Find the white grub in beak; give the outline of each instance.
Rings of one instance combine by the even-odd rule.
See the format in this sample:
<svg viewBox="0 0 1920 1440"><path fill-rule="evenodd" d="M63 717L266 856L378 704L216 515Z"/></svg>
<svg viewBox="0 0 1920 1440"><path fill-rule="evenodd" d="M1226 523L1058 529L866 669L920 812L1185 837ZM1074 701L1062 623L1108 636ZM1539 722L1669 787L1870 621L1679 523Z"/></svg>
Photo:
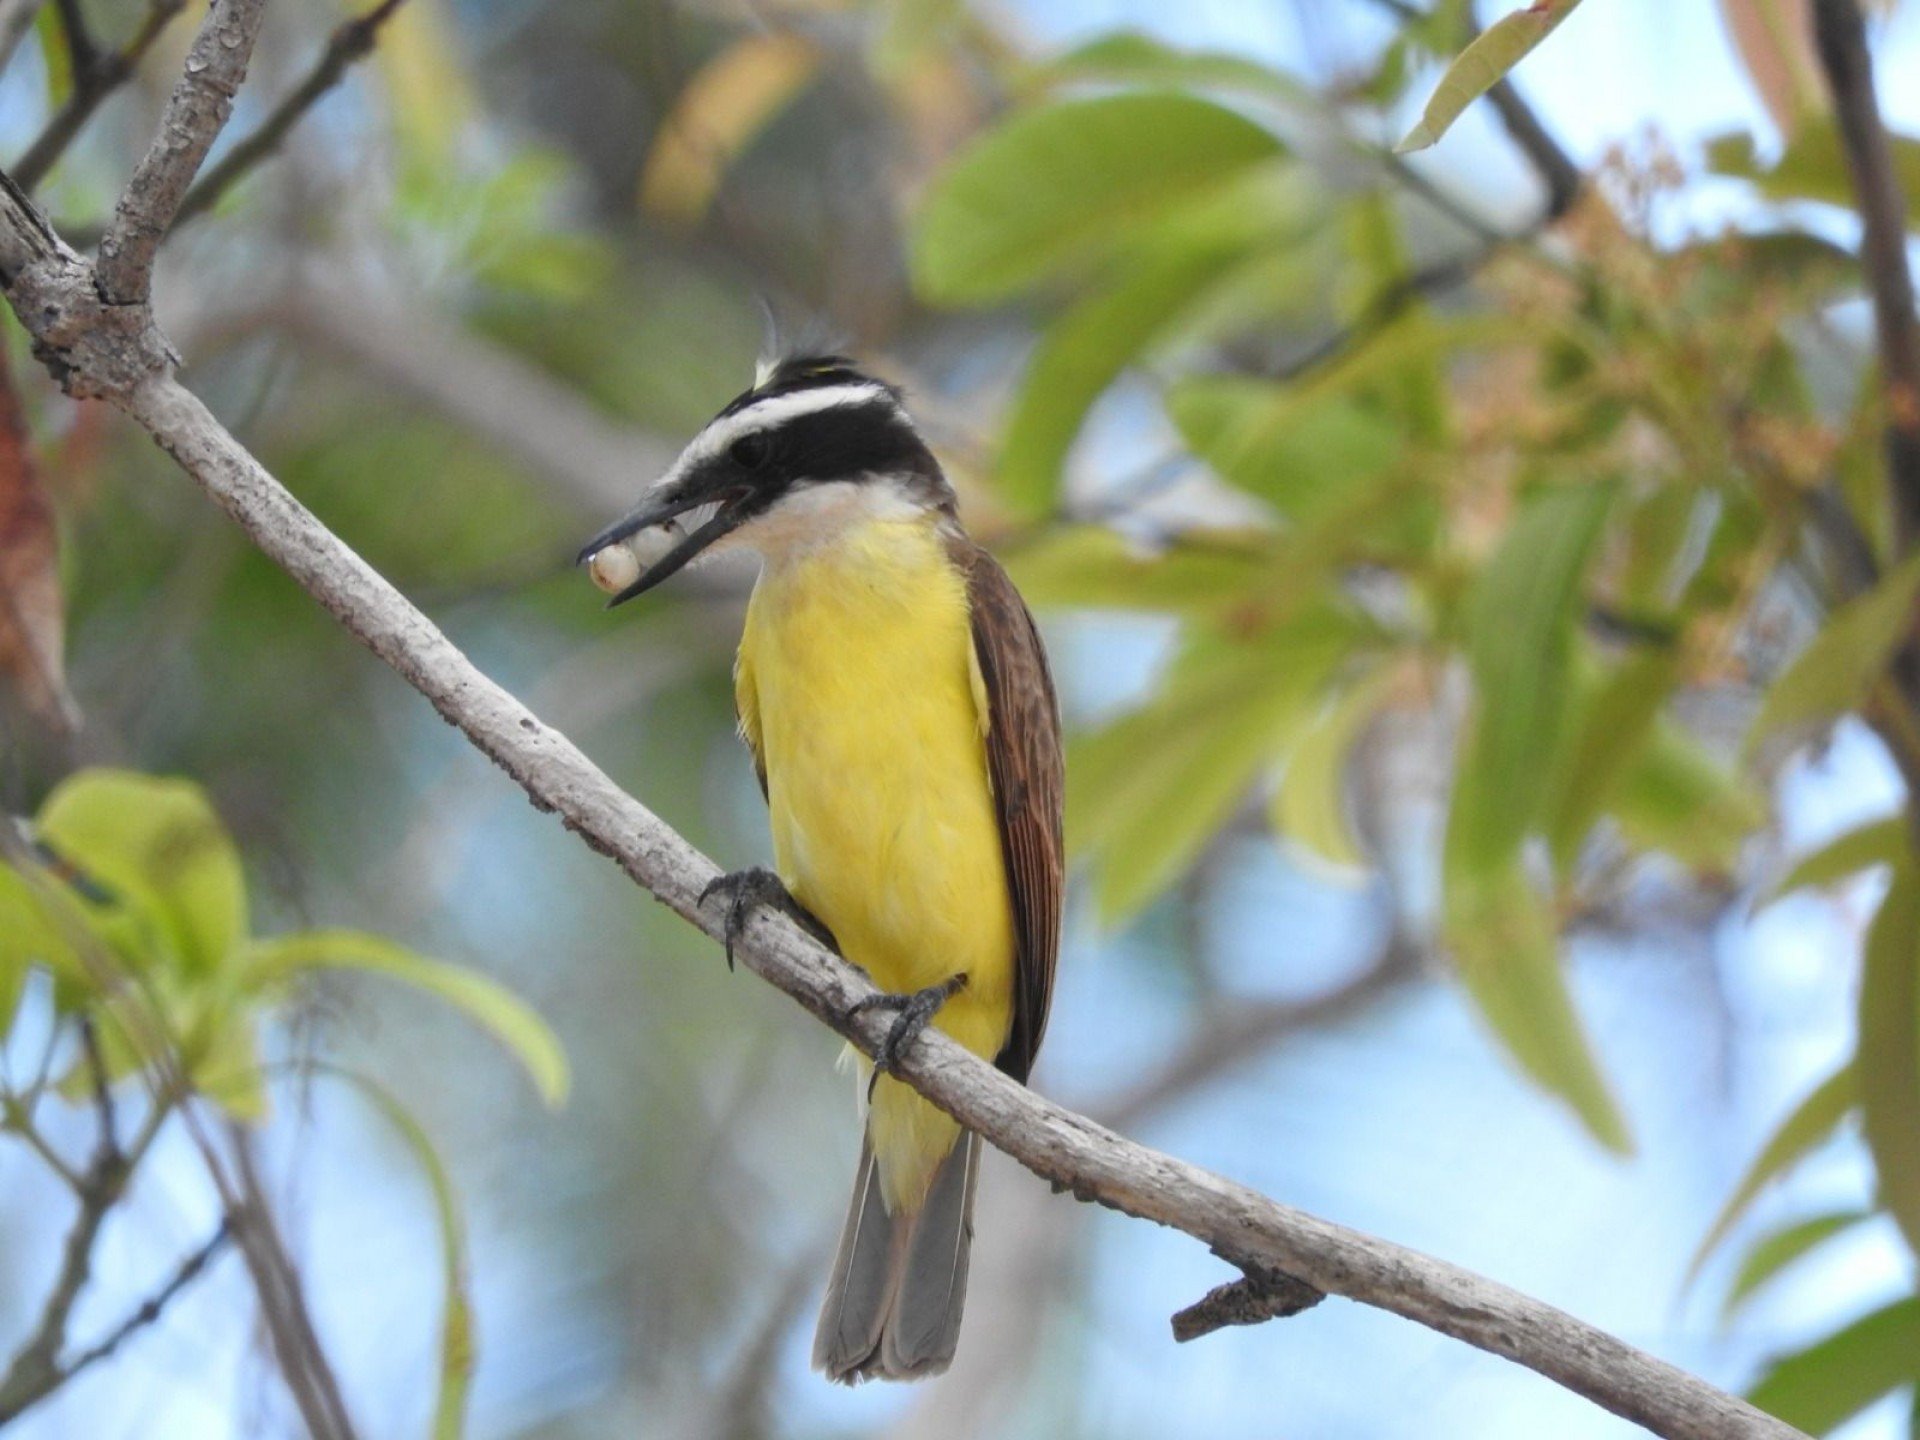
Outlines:
<svg viewBox="0 0 1920 1440"><path fill-rule="evenodd" d="M587 562L590 577L597 588L608 594L619 594L640 578L643 571L662 559L687 532L686 515L667 520L608 545L592 555ZM701 524L714 507L704 506L691 513Z"/></svg>

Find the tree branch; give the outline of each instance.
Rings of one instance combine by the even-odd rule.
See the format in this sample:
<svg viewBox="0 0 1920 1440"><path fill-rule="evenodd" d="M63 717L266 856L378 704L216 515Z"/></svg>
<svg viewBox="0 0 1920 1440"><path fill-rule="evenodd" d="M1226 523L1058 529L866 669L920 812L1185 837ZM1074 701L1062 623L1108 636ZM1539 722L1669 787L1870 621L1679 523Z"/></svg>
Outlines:
<svg viewBox="0 0 1920 1440"><path fill-rule="evenodd" d="M311 71L255 130L239 141L186 194L173 221L175 228L210 210L249 171L273 154L302 117L330 90L340 83L350 68L373 52L380 28L406 0L382 0L371 11L338 25Z"/></svg>
<svg viewBox="0 0 1920 1440"><path fill-rule="evenodd" d="M1888 473L1904 552L1920 542L1920 318L1916 317L1915 289L1907 258L1907 208L1880 111L1863 17L1857 0L1815 0L1813 14L1818 53L1830 87L1862 226L1862 262L1873 305L1887 415L1886 446Z"/></svg>
<svg viewBox="0 0 1920 1440"><path fill-rule="evenodd" d="M0 284L49 368L71 391L107 397L133 417L258 546L520 785L528 796L676 912L716 936L720 917L699 912L698 897L718 872L712 863L470 662L434 625L281 486L172 374L163 344L155 351L145 304L100 306L93 269L71 252L10 181L0 185ZM1670 1440L1782 1440L1799 1432L1673 1366L1533 1298L1447 1263L1320 1219L1125 1138L1034 1094L937 1031L928 1031L902 1057L902 1078L1030 1170L1076 1196L1189 1233L1250 1276L1282 1272L1313 1288L1388 1310L1521 1364ZM863 976L779 916L760 911L750 921L737 951L743 963L870 1054L884 1038L888 1020L852 1006L874 992ZM178 202L179 170L150 157L143 166L174 198L122 197L128 240L146 248L144 265L122 245L110 257L143 302L154 244ZM236 31L250 0L218 0L206 33L235 33L241 50L252 33ZM224 107L194 101L175 127L217 129ZM174 156L205 145L185 135ZM131 327L114 312L136 311Z"/></svg>
<svg viewBox="0 0 1920 1440"><path fill-rule="evenodd" d="M166 106L154 141L124 189L101 243L94 277L99 293L111 305L136 305L149 297L153 264L160 245L209 149L226 121L245 74L264 11L265 0L215 0L185 59L183 73Z"/></svg>
<svg viewBox="0 0 1920 1440"><path fill-rule="evenodd" d="M1259 1271L1217 1287L1199 1301L1172 1316L1171 1327L1175 1343L1186 1343L1228 1326L1257 1324L1273 1319L1290 1318L1322 1302L1324 1293L1288 1274L1275 1271Z"/></svg>
<svg viewBox="0 0 1920 1440"><path fill-rule="evenodd" d="M119 49L103 52L95 45L82 20L75 0L62 0L58 8L67 39L72 73L72 90L65 104L50 120L12 169L15 180L29 192L38 187L102 103L132 77L139 63L165 28L185 7L185 0L151 0L145 17L134 37Z"/></svg>

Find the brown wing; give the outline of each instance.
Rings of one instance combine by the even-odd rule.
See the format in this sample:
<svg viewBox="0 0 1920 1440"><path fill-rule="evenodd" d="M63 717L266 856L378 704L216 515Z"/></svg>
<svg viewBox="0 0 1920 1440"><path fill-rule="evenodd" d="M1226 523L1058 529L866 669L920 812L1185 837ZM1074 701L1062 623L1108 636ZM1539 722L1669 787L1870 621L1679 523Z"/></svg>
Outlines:
<svg viewBox="0 0 1920 1440"><path fill-rule="evenodd" d="M952 542L952 556L967 576L973 641L987 700L986 750L1014 914L1017 949L1013 1025L1007 1042L995 1063L1023 1083L1030 1071L1046 1025L1059 942L1064 886L1063 823L1064 769L1057 702L1046 653L1030 612L1009 577L989 554L967 539Z"/></svg>

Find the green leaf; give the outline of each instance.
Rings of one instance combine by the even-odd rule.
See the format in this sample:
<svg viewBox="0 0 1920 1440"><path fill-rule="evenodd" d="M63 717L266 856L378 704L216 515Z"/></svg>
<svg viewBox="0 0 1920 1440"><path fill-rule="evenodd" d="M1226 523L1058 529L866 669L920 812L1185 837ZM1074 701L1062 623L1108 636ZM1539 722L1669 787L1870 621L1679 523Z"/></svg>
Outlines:
<svg viewBox="0 0 1920 1440"><path fill-rule="evenodd" d="M1294 77L1232 53L1177 49L1138 31L1119 31L1098 38L1035 67L1029 78L1037 86L1085 83L1236 92L1275 102L1303 113L1319 114L1325 102Z"/></svg>
<svg viewBox="0 0 1920 1440"><path fill-rule="evenodd" d="M1486 93L1576 9L1581 0L1539 0L1501 18L1472 41L1456 58L1443 75L1418 124L1394 148L1402 154L1427 148L1439 140L1469 103Z"/></svg>
<svg viewBox="0 0 1920 1440"><path fill-rule="evenodd" d="M1803 115L1787 148L1771 166L1761 162L1750 132L1725 133L1708 141L1706 149L1707 168L1712 172L1751 181L1767 199L1783 202L1812 201L1853 209L1855 202L1846 158L1835 121L1830 115ZM1890 153L1909 205L1909 223L1920 225L1920 139L1889 133Z"/></svg>
<svg viewBox="0 0 1920 1440"><path fill-rule="evenodd" d="M1470 995L1512 1056L1533 1079L1570 1105L1596 1139L1616 1153L1630 1153L1633 1143L1575 1011L1559 961L1554 918L1521 871L1517 858L1496 869L1462 873L1450 867L1445 884L1445 937Z"/></svg>
<svg viewBox="0 0 1920 1440"><path fill-rule="evenodd" d="M1655 719L1671 691L1677 674L1677 659L1671 650L1647 649L1629 656L1606 678L1586 687L1569 739L1555 765L1545 810L1545 830L1557 872L1564 878L1571 873L1584 841L1653 732Z"/></svg>
<svg viewBox="0 0 1920 1440"><path fill-rule="evenodd" d="M32 969L42 968L70 983L83 980L84 972L70 940L62 931L32 879L8 867L0 865L0 1038L11 1030L26 977Z"/></svg>
<svg viewBox="0 0 1920 1440"><path fill-rule="evenodd" d="M260 1063L254 1021L244 1014L224 1015L195 1059L189 1077L197 1091L236 1118L256 1123L267 1118L269 1105L265 1074Z"/></svg>
<svg viewBox="0 0 1920 1440"><path fill-rule="evenodd" d="M1730 874L1743 845L1750 839L1766 815L1765 799L1750 780L1717 760L1681 726L1664 716L1656 718L1645 744L1632 758L1607 806L1627 839L1641 849L1662 851L1700 874Z"/></svg>
<svg viewBox="0 0 1920 1440"><path fill-rule="evenodd" d="M1813 1435L1825 1435L1884 1395L1920 1376L1920 1297L1910 1297L1876 1310L1805 1350L1777 1361L1748 1395L1754 1405Z"/></svg>
<svg viewBox="0 0 1920 1440"><path fill-rule="evenodd" d="M1874 684L1884 675L1894 652L1914 628L1916 598L1920 596L1920 557L1919 553L1883 577L1873 590L1834 611L1821 631L1770 688L1747 736L1746 747L1750 755L1763 740L1779 731L1822 724L1864 706Z"/></svg>
<svg viewBox="0 0 1920 1440"><path fill-rule="evenodd" d="M1585 575L1615 490L1610 485L1589 485L1545 491L1526 504L1480 576L1468 609L1468 653L1478 700L1451 808L1446 842L1448 873L1498 872L1511 860L1545 802L1568 698L1570 664Z"/></svg>
<svg viewBox="0 0 1920 1440"><path fill-rule="evenodd" d="M1069 761L1077 779L1068 796L1068 845L1097 859L1094 887L1097 914L1105 925L1119 923L1153 900L1178 877L1251 786L1258 771L1286 749L1298 721L1333 670L1355 647L1363 633L1353 618L1323 606L1248 642L1212 640L1188 650L1151 703L1073 745Z"/></svg>
<svg viewBox="0 0 1920 1440"><path fill-rule="evenodd" d="M1877 1171L1879 1202L1893 1214L1914 1253L1920 1257L1920 875L1910 854L1902 855L1867 937L1858 1006L1858 1048L1855 1062L1863 1113L1863 1131Z"/></svg>
<svg viewBox="0 0 1920 1440"><path fill-rule="evenodd" d="M1272 561L1271 535L1185 531L1157 553L1145 552L1106 526L1083 525L1063 528L1002 556L1027 601L1036 608L1069 608L1205 616L1244 601Z"/></svg>
<svg viewBox="0 0 1920 1440"><path fill-rule="evenodd" d="M911 266L919 292L935 304L961 305L1001 299L1124 237L1130 227L1282 153L1278 139L1231 109L1180 93L1144 93L1060 102L1014 116L971 145L933 188L915 228Z"/></svg>
<svg viewBox="0 0 1920 1440"><path fill-rule="evenodd" d="M1723 1305L1723 1318L1730 1318L1760 1289L1780 1273L1829 1239L1873 1217L1873 1212L1856 1210L1825 1214L1799 1221L1768 1234L1750 1248L1742 1262Z"/></svg>
<svg viewBox="0 0 1920 1440"><path fill-rule="evenodd" d="M36 820L36 835L63 859L155 927L170 959L188 973L210 976L223 966L246 936L246 892L238 852L202 790L190 782L110 769L87 769L67 779L48 797Z"/></svg>
<svg viewBox="0 0 1920 1440"><path fill-rule="evenodd" d="M1859 1091L1853 1067L1849 1063L1819 1085L1792 1110L1762 1148L1720 1210L1697 1249L1688 1269L1691 1278L1764 1188L1827 1139L1858 1103Z"/></svg>
<svg viewBox="0 0 1920 1440"><path fill-rule="evenodd" d="M1800 859L1778 884L1764 895L1759 904L1769 904L1801 888L1815 888L1833 885L1868 868L1897 862L1906 849L1907 823L1904 817L1895 815L1854 828Z"/></svg>
<svg viewBox="0 0 1920 1440"><path fill-rule="evenodd" d="M1055 508L1064 463L1091 407L1131 362L1225 271L1239 253L1194 248L1154 257L1122 278L1115 286L1087 299L1049 327L1034 353L1018 392L996 468L998 494L1015 516L1036 517Z"/></svg>
<svg viewBox="0 0 1920 1440"><path fill-rule="evenodd" d="M459 1440L463 1436L472 1377L477 1356L469 1275L468 1245L464 1221L452 1182L425 1128L397 1098L371 1078L334 1066L321 1066L321 1071L356 1088L379 1112L411 1152L432 1192L441 1240L443 1304L436 1402L429 1432L431 1440Z"/></svg>
<svg viewBox="0 0 1920 1440"><path fill-rule="evenodd" d="M249 989L266 989L283 984L301 972L331 968L374 973L404 983L450 1004L495 1036L521 1064L548 1106L562 1104L570 1086L564 1049L543 1019L518 996L484 975L417 954L382 937L350 930L315 930L257 941L250 947L245 982Z"/></svg>
<svg viewBox="0 0 1920 1440"><path fill-rule="evenodd" d="M1308 520L1366 488L1400 457L1405 444L1391 421L1344 395L1317 396L1315 403L1288 406L1277 424L1275 414L1281 387L1249 378L1198 376L1178 382L1167 394L1167 411L1188 447L1228 483L1269 502L1290 519Z"/></svg>
<svg viewBox="0 0 1920 1440"><path fill-rule="evenodd" d="M1393 670L1383 667L1349 689L1305 728L1291 754L1273 798L1270 815L1276 833L1332 865L1350 868L1365 867L1367 860L1353 834L1346 815L1344 781L1350 749L1383 704L1393 678Z"/></svg>

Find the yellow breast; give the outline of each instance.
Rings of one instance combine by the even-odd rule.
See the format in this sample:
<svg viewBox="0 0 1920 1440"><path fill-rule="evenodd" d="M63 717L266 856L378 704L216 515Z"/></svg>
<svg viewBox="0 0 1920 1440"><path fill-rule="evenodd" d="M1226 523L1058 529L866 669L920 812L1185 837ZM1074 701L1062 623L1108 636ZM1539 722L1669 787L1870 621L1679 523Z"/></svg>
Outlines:
<svg viewBox="0 0 1920 1440"><path fill-rule="evenodd" d="M948 561L931 517L867 522L825 545L770 559L750 603L735 676L742 726L765 766L776 866L791 892L833 930L845 955L885 990L908 992L966 972L968 986L945 1005L934 1023L974 1052L991 1059L1005 1041L1011 1022L1013 923L983 744L983 715L963 578ZM957 1126L907 1088L883 1078L874 1095L869 1128L890 1209L916 1209L933 1168L955 1142Z"/></svg>

